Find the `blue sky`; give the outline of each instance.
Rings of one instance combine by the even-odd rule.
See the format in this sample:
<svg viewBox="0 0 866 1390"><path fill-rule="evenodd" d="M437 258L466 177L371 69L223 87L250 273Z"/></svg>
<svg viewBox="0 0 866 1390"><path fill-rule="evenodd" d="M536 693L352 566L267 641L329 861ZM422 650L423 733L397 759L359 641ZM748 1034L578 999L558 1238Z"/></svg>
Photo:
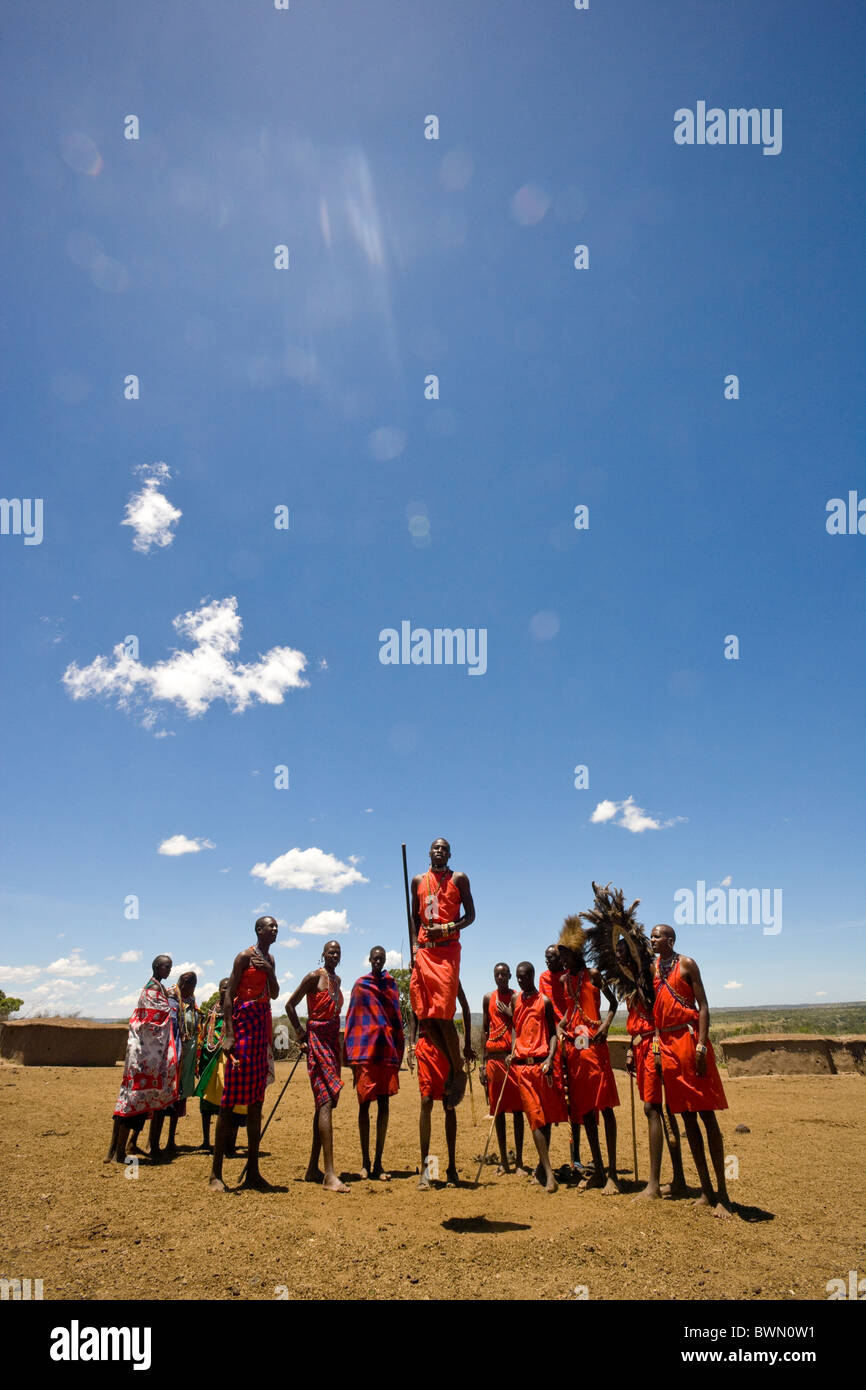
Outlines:
<svg viewBox="0 0 866 1390"><path fill-rule="evenodd" d="M406 953L400 843L418 872L433 837L446 835L475 892L478 921L464 936L463 980L476 1010L498 959L541 961L565 914L590 906L592 878L622 886L646 924L674 920L675 893L698 885L782 890L783 926L683 924L678 943L701 964L712 1006L866 997L863 825L864 536L826 533L828 499L865 493L859 316L862 299L862 14L843 4L608 5L332 3L115 6L95 0L82 10L32 7L7 24L3 90L6 292L3 495L44 500L42 544L0 535L3 575L4 883L1 987L39 1008L126 1015L157 951L199 966L202 985L219 980L263 909L280 919L280 1005L337 925L349 984L374 943ZM783 147L675 145L674 111L698 104L783 110ZM380 663L380 631L412 626L486 630L488 669ZM122 701L112 650L129 635L139 642L135 692ZM206 642L161 675L152 668L195 645L172 622L207 610ZM158 851L176 835L207 846L177 855ZM123 399L127 374L139 376L140 399ZM573 268L576 245L589 246L589 269ZM275 246L289 246L289 269L274 269ZM123 138L127 115L139 116L139 140ZM739 660L723 658L727 635L739 637ZM104 657L109 687L97 692L96 659ZM589 506L589 529L573 527L577 505ZM277 506L289 507L289 530L273 528ZM424 399L429 373L439 376L439 400ZM724 399L729 373L739 376L739 400Z"/></svg>

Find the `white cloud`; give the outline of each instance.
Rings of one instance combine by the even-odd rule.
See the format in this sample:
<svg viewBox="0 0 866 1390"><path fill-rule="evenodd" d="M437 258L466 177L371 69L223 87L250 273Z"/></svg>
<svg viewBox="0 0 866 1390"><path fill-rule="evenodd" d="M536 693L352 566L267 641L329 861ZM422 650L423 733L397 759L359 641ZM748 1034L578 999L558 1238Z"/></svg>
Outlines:
<svg viewBox="0 0 866 1390"><path fill-rule="evenodd" d="M291 939L279 941L276 943L279 947L287 949L297 948L301 943L299 939L295 938L289 938Z"/></svg>
<svg viewBox="0 0 866 1390"><path fill-rule="evenodd" d="M114 647L111 659L101 656L81 669L74 662L65 669L62 681L72 699L113 697L121 709L146 700L163 701L181 706L190 718L203 714L214 700L223 699L234 713L244 712L252 702L282 704L286 690L308 686L301 674L307 664L305 654L288 647L272 647L256 663L246 664L229 659L240 647L242 623L234 596L222 600L202 601L198 609L178 616L172 622L177 633L192 643L191 651L174 649L168 658L149 667L129 655L122 642ZM156 718L151 709L144 717Z"/></svg>
<svg viewBox="0 0 866 1390"><path fill-rule="evenodd" d="M134 1009L138 1002L139 997L139 993L130 993L111 1000L107 1001L110 1006L114 1006L126 1009Z"/></svg>
<svg viewBox="0 0 866 1390"><path fill-rule="evenodd" d="M373 812L373 808L366 808L365 813L366 814L374 813Z"/></svg>
<svg viewBox="0 0 866 1390"><path fill-rule="evenodd" d="M142 956L142 950L130 949L120 954L117 958L118 963L132 963L141 960Z"/></svg>
<svg viewBox="0 0 866 1390"><path fill-rule="evenodd" d="M172 544L174 537L173 527L182 516L182 512L171 504L165 495L159 490L161 485L170 479L171 471L164 462L150 465L143 465L135 470L144 480L140 491L133 494L127 504L124 520L119 524L132 527L134 533L133 546L136 551L147 554L153 546L164 548Z"/></svg>
<svg viewBox="0 0 866 1390"><path fill-rule="evenodd" d="M815 997L824 997L828 994L826 990L819 990L815 992Z"/></svg>
<svg viewBox="0 0 866 1390"><path fill-rule="evenodd" d="M0 966L0 987L9 984L26 984L41 975L41 967L28 965L15 967L9 966Z"/></svg>
<svg viewBox="0 0 866 1390"><path fill-rule="evenodd" d="M197 853L204 849L211 849L215 847L214 843L209 840L201 838L191 839L182 834L177 834L164 840L158 847L158 853L168 856L178 856L191 853Z"/></svg>
<svg viewBox="0 0 866 1390"><path fill-rule="evenodd" d="M665 821L661 821L648 814L636 804L633 797L629 796L622 803L605 800L598 803L590 818L592 823L597 823L610 821L634 833L641 833L648 829L656 830L669 827L685 818L675 817ZM615 818L619 812L619 820Z"/></svg>
<svg viewBox="0 0 866 1390"><path fill-rule="evenodd" d="M194 972L197 976L200 972L201 968L196 962L183 962L174 965L168 978L175 984L181 974L188 972Z"/></svg>
<svg viewBox="0 0 866 1390"><path fill-rule="evenodd" d="M110 992L118 986L119 982L117 979L112 982L108 982L94 988L94 993L101 994Z"/></svg>
<svg viewBox="0 0 866 1390"><path fill-rule="evenodd" d="M316 847L303 850L295 847L268 864L261 862L255 865L249 873L264 880L268 886L280 889L297 889L335 894L354 883L365 883L369 881L353 866L343 863L334 856Z"/></svg>
<svg viewBox="0 0 866 1390"><path fill-rule="evenodd" d="M68 958L60 958L46 967L46 973L59 976L66 975L77 978L83 978L103 973L102 968L94 964L88 964L83 958L80 950L74 949Z"/></svg>
<svg viewBox="0 0 866 1390"><path fill-rule="evenodd" d="M197 983L195 990L198 1001L207 999L218 990L218 982L208 982L204 984Z"/></svg>
<svg viewBox="0 0 866 1390"><path fill-rule="evenodd" d="M734 980L732 980L725 983L724 988L727 990L732 990L739 989L743 987L743 982L739 982Z"/></svg>
<svg viewBox="0 0 866 1390"><path fill-rule="evenodd" d="M349 925L346 910L324 910L306 919L302 926L292 926L291 931L299 933L326 936L334 936L349 931Z"/></svg>
<svg viewBox="0 0 866 1390"><path fill-rule="evenodd" d="M222 874L226 874L230 872L230 868L221 868L217 871Z"/></svg>
<svg viewBox="0 0 866 1390"><path fill-rule="evenodd" d="M390 970L396 968L401 968L403 964L403 958L401 952L394 950L387 950L386 953L385 967Z"/></svg>
<svg viewBox="0 0 866 1390"><path fill-rule="evenodd" d="M732 875L728 875L721 880L720 887L728 887L732 882Z"/></svg>
<svg viewBox="0 0 866 1390"><path fill-rule="evenodd" d="M206 959L201 963L205 966L210 967L214 965L214 959Z"/></svg>

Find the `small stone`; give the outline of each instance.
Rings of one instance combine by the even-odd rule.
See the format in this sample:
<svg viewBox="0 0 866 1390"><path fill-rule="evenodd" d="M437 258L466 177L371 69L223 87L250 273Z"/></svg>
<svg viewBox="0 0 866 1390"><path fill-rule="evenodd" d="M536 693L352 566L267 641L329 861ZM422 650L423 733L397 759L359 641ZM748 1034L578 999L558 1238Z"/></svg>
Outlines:
<svg viewBox="0 0 866 1390"><path fill-rule="evenodd" d="M735 1133L743 1133L747 1134L751 1132L750 1128L744 1124L740 1124L735 1127Z"/></svg>

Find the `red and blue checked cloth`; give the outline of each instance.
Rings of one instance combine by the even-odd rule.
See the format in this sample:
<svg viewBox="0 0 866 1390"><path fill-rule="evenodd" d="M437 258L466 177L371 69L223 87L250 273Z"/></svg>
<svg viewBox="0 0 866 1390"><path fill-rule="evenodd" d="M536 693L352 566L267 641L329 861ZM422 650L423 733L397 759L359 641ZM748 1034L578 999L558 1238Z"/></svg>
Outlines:
<svg viewBox="0 0 866 1390"><path fill-rule="evenodd" d="M235 1043L234 1054L237 1061L227 1058L221 1108L228 1109L238 1104L245 1105L261 1103L264 1099L268 1076L269 1051L272 1029L270 1000L266 998L246 1001L235 1000L233 1004L232 1024Z"/></svg>
<svg viewBox="0 0 866 1390"><path fill-rule="evenodd" d="M343 1083L340 1077L341 1064L339 1014L324 1020L309 1019L307 1025L307 1061L309 1077L317 1109L330 1101L335 1106Z"/></svg>
<svg viewBox="0 0 866 1390"><path fill-rule="evenodd" d="M397 984L387 971L383 970L378 977L372 972L358 979L353 988L346 1018L345 1039L346 1058L350 1065L373 1063L400 1068L404 1051L404 1031Z"/></svg>

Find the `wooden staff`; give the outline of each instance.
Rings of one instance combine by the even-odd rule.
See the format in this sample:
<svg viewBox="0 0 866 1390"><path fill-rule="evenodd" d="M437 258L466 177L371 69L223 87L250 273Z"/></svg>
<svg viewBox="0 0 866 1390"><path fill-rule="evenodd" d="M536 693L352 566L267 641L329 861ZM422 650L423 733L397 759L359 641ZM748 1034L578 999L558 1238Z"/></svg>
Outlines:
<svg viewBox="0 0 866 1390"><path fill-rule="evenodd" d="M474 1186L478 1186L481 1172L486 1159L491 1140L495 1127L495 1123L504 1094L507 1083L511 1065L513 1058L513 1053L511 1053L506 1064L505 1071L505 1075L502 1086L491 1121L491 1124L486 1143L474 1182Z"/></svg>
<svg viewBox="0 0 866 1390"><path fill-rule="evenodd" d="M414 967L414 924L411 908L406 846L405 842L401 846L408 936L410 960L410 974ZM407 1064L411 1074L414 1074L414 1059L415 1049L413 1039L417 1034L417 1020L410 1003L409 1010L413 1026L409 1031Z"/></svg>
<svg viewBox="0 0 866 1390"><path fill-rule="evenodd" d="M630 1082L631 1116L632 1139L633 1149L633 1159L635 1182L639 1181L636 1140L635 1104L634 1095L634 1077L630 1072L629 1076Z"/></svg>

